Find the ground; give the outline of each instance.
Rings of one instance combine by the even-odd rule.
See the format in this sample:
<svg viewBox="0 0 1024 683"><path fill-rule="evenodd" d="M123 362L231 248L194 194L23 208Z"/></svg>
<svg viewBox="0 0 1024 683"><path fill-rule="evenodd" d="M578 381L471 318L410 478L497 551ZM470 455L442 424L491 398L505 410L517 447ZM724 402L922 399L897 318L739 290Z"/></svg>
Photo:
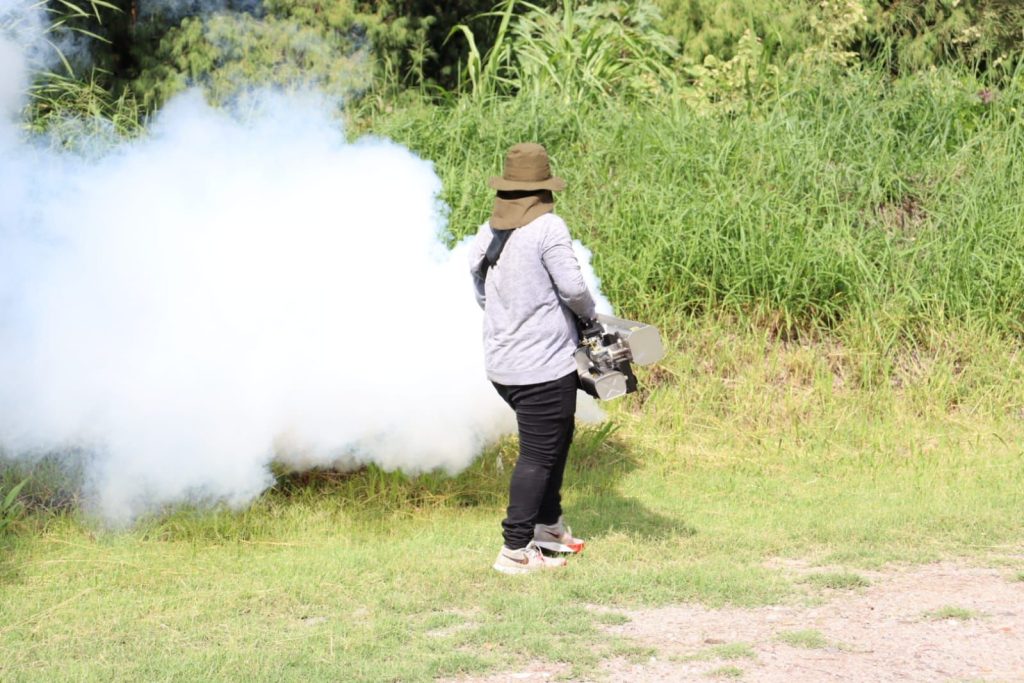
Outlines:
<svg viewBox="0 0 1024 683"><path fill-rule="evenodd" d="M749 608L709 608L696 604L680 604L649 609L612 610L604 607L593 608L609 615L619 615L623 623L604 626L609 634L619 635L651 650L649 655L632 660L620 657L603 661L592 674L573 674L567 665L536 662L518 669L484 677L451 679L460 683L528 682L550 680L599 681L702 681L734 678L765 682L822 681L1024 681L1024 576L1012 570L947 562L851 573L786 561L780 567L803 579L809 591L792 604Z"/></svg>

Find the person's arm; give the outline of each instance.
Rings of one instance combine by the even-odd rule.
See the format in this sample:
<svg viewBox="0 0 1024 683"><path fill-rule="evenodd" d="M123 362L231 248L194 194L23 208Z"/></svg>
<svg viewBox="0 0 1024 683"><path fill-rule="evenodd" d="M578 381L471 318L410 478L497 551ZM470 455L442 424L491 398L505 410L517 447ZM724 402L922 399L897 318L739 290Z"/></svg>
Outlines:
<svg viewBox="0 0 1024 683"><path fill-rule="evenodd" d="M480 237L484 229L483 226L470 246L469 253L469 262L470 272L473 280L474 292L476 300L481 309L485 309L485 281L480 269L485 253L484 240Z"/></svg>
<svg viewBox="0 0 1024 683"><path fill-rule="evenodd" d="M578 316L589 319L596 318L595 302L585 282L577 259L572 247L571 238L567 227L563 220L559 219L551 222L542 244L542 261L553 283L560 300Z"/></svg>

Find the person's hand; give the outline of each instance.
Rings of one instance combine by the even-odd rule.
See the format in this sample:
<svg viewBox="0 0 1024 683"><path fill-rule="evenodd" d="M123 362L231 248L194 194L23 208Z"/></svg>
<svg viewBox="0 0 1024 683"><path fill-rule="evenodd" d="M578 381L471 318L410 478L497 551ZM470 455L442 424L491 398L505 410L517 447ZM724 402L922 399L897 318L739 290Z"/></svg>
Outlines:
<svg viewBox="0 0 1024 683"><path fill-rule="evenodd" d="M599 322L595 319L579 317L577 320L578 331L581 339L585 339L599 337L603 332L603 328Z"/></svg>

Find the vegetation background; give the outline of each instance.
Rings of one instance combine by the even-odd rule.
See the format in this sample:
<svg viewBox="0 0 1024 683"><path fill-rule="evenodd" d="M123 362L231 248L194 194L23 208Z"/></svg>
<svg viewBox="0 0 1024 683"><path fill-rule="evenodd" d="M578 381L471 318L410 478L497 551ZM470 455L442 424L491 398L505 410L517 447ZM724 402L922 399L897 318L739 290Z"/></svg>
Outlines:
<svg viewBox="0 0 1024 683"><path fill-rule="evenodd" d="M558 659L580 668L612 654L637 655L630 645L598 636L599 615L580 606L696 600L753 604L787 599L794 587L763 562L779 555L854 566L959 555L1020 567L1024 465L1024 62L1024 7L1013 0L686 0L583 2L225 0L212 12L202 3L48 1L55 32L88 35L87 48L36 79L23 121L30 134L72 151L99 132L117 139L146 134L147 119L174 93L199 84L215 103L242 97L254 85L320 89L335 98L348 132L390 136L434 162L444 184L452 241L472 231L487 212L491 194L479 180L499 169L505 148L522 138L543 141L569 186L558 209L594 254L604 290L622 315L659 324L672 349L666 363L642 375L643 391L613 406L606 426L583 431L574 448L567 503L575 525L594 542L593 556L521 593L486 572L516 444L504 442L457 478L380 472L286 476L247 512L179 510L114 535L78 515L73 473L57 460L0 467L0 678L332 678L342 666L351 680L416 680L510 665L524 658Z"/></svg>

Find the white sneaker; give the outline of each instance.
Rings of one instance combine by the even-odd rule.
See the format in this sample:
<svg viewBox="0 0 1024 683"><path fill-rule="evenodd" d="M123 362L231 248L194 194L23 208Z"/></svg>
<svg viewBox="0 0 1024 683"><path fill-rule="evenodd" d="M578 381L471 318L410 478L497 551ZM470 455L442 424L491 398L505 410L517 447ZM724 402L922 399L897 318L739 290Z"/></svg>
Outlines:
<svg viewBox="0 0 1024 683"><path fill-rule="evenodd" d="M492 568L500 572L511 575L531 573L535 571L562 567L566 566L566 559L558 557L546 557L535 543L531 542L525 548L514 550L503 547Z"/></svg>
<svg viewBox="0 0 1024 683"><path fill-rule="evenodd" d="M555 525L535 525L534 544L545 550L562 553L579 553L585 548L585 542L572 536L570 528L565 525L561 515Z"/></svg>

